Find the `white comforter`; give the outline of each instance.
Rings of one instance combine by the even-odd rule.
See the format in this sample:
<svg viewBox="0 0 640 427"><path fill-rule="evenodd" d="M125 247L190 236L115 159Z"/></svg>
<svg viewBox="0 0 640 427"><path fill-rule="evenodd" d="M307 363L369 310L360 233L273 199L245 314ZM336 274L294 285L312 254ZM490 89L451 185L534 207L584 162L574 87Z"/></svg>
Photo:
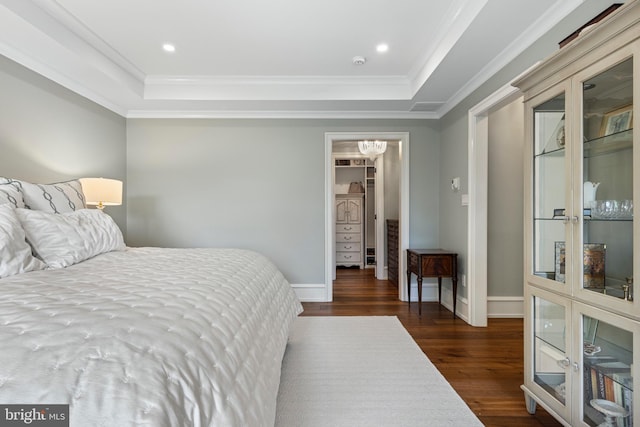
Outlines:
<svg viewBox="0 0 640 427"><path fill-rule="evenodd" d="M70 404L70 424L76 426L273 426L281 364L291 322L302 309L290 286L271 262L255 252L229 249L174 249L139 248L108 253L64 269L31 272L0 280L0 404Z"/></svg>

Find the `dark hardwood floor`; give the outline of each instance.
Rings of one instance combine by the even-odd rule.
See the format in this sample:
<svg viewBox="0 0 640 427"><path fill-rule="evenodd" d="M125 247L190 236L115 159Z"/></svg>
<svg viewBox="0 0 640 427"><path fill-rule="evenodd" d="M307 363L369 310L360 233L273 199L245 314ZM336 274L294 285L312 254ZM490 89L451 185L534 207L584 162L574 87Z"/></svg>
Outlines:
<svg viewBox="0 0 640 427"><path fill-rule="evenodd" d="M520 388L523 378L523 319L490 319L488 328L473 328L459 318L453 319L451 312L436 302L423 303L422 318L418 317L417 303L413 303L409 309L407 303L398 300L396 287L388 282L375 280L372 269L339 269L333 291L334 301L330 303L304 303L304 316L359 316L392 315L397 316L419 346L483 423L487 426L561 426L558 422L539 406L535 415L531 415L526 411L523 394Z"/></svg>

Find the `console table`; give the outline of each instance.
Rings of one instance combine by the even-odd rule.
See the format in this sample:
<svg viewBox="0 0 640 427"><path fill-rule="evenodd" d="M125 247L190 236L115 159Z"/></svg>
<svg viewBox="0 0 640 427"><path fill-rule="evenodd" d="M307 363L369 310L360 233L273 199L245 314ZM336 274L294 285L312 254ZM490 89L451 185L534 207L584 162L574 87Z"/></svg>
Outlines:
<svg viewBox="0 0 640 427"><path fill-rule="evenodd" d="M431 278L438 277L438 302L441 303L441 293L442 277L450 277L452 281L453 301L453 316L456 317L457 283L457 253L439 249L407 249L407 273L408 299L410 305L411 277L412 273L416 274L418 286L418 299L419 315L421 315L422 297L422 282L424 277Z"/></svg>

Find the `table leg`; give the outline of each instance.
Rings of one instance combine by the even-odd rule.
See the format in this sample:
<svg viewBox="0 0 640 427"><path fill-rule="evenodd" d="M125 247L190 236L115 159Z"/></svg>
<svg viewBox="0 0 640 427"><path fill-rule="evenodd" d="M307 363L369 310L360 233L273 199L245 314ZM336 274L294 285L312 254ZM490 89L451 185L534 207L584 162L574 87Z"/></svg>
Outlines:
<svg viewBox="0 0 640 427"><path fill-rule="evenodd" d="M418 291L418 302L419 312L419 316L421 316L422 296L422 280L423 282L421 275L419 274L417 279Z"/></svg>
<svg viewBox="0 0 640 427"><path fill-rule="evenodd" d="M453 314L454 320L456 317L456 312L457 292L457 276L453 276L452 278L453 304Z"/></svg>
<svg viewBox="0 0 640 427"><path fill-rule="evenodd" d="M410 311L411 296L410 298L411 292L411 273L408 269L407 272L407 285L408 301L408 305Z"/></svg>
<svg viewBox="0 0 640 427"><path fill-rule="evenodd" d="M438 301L441 305L441 293L442 281L442 277L439 276L438 279Z"/></svg>

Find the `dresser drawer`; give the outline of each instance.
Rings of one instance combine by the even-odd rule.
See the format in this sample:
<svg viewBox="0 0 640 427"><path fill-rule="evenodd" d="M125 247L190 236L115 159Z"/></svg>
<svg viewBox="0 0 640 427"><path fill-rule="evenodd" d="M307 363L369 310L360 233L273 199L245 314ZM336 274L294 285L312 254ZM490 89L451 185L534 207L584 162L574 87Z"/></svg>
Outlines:
<svg viewBox="0 0 640 427"><path fill-rule="evenodd" d="M336 233L336 242L339 243L347 243L351 242L358 243L361 241L361 235L358 233Z"/></svg>
<svg viewBox="0 0 640 427"><path fill-rule="evenodd" d="M336 251L339 252L360 252L361 247L360 243L356 242L354 243L336 243Z"/></svg>
<svg viewBox="0 0 640 427"><path fill-rule="evenodd" d="M336 224L336 232L339 233L360 233L361 231L361 225L357 224Z"/></svg>
<svg viewBox="0 0 640 427"><path fill-rule="evenodd" d="M361 256L360 252L337 252L336 255L336 262L339 263L353 262L358 263L361 261Z"/></svg>

